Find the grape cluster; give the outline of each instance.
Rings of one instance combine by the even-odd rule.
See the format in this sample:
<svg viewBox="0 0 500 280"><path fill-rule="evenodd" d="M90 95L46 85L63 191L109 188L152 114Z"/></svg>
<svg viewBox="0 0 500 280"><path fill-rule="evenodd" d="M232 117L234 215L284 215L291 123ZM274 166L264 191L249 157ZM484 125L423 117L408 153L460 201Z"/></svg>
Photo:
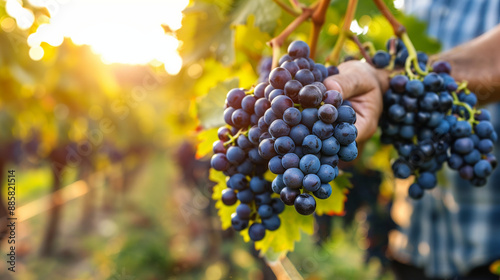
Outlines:
<svg viewBox="0 0 500 280"><path fill-rule="evenodd" d="M338 74L338 70L335 66L325 67L309 58L309 47L305 42L295 41L290 44L287 54L278 61L280 66L268 72L269 58L262 62L260 70L261 77L269 77L248 91L236 88L229 91L227 95L224 116L225 125L218 130L218 139L213 145L212 168L223 172L227 177L227 187L222 194L222 202L226 205L234 205L240 201L232 218L232 227L238 231L248 228L250 238L255 241L263 239L267 230L272 231L278 229L281 223L278 214L284 211L285 205L294 205L298 213L308 215L315 211L316 201L314 197L325 199L331 195L332 190L329 184L339 173L337 165L339 160L350 161L356 158L358 152L355 140L357 133L355 126L356 114L348 101L343 101L340 92L333 90L327 90L322 81L328 76ZM264 179L264 174L268 170L277 175L272 183Z"/></svg>
<svg viewBox="0 0 500 280"><path fill-rule="evenodd" d="M392 165L393 172L395 177L404 179L416 174L416 181L409 187L409 195L413 198L417 199L422 197L425 189L433 189L437 184L436 172L440 170L446 161L451 169L458 170L460 176L475 186L482 186L486 184L487 178L496 166L496 159L492 152L497 135L490 122L490 115L486 109L476 110L477 96L462 86L458 86L454 79L450 75L451 67L449 63L442 61L438 61L433 64L430 72L421 79L410 79L405 75L396 75L390 81L390 88L384 95L384 110L379 125L382 131L381 142L387 144L392 144L398 152L399 157ZM374 64L378 67L384 67L388 65L386 52L378 51L373 58ZM401 42L397 41L399 47L395 61L396 65L403 65L404 61L398 62L398 57L407 58L408 54ZM427 56L419 53L418 60L421 69L426 70Z"/></svg>
<svg viewBox="0 0 500 280"><path fill-rule="evenodd" d="M262 177L267 170L267 161L260 156L257 147L247 136L249 126L257 124L258 118L256 114L267 109L266 105L261 102L262 96L248 93L241 89L231 89L227 95L224 116L227 126L222 126L218 131L218 141L214 142L213 147L214 154L211 160L211 165L215 170L222 171L228 178L227 187L222 194L222 202L229 206L240 202L231 220L233 229L240 231L249 227L249 235L252 240L257 241L263 239L266 230L275 230L279 228L281 222L278 216L284 209L284 204L280 199L271 197L271 183Z"/></svg>
<svg viewBox="0 0 500 280"><path fill-rule="evenodd" d="M473 122L472 126L470 122L458 120L454 117L450 118L448 122L451 127L450 132L452 137L451 148L451 154L448 160L448 166L453 169L458 171L461 178L469 181L473 186L483 186L487 183L487 179L497 164L496 158L492 152L494 144L498 137L490 121L490 115L487 110L481 109L472 116ZM473 107L472 103L476 103L478 98L472 93L466 93L462 91L457 95L462 104L467 104ZM466 113L465 115L469 114L469 111L463 109L463 105L455 105L452 110L456 114Z"/></svg>
<svg viewBox="0 0 500 280"><path fill-rule="evenodd" d="M357 131L355 127L356 113L349 105L343 105L342 95L336 90L327 90L322 81L331 74L338 74L336 66L327 68L309 58L309 47L305 42L295 41L290 44L287 53L279 61L280 66L270 72L269 83L260 83L255 90L255 95L264 96L263 102L270 107L264 112L260 111L256 114L260 117L258 124L249 130L249 140L257 144L260 157L269 160L268 167L271 172L277 175L272 184L272 189L286 205L293 205L298 213L305 215L311 215L316 210L316 198L325 199L331 195L332 189L329 183L337 177L339 172L337 165L339 160L350 161L357 157L358 152L356 143Z"/></svg>

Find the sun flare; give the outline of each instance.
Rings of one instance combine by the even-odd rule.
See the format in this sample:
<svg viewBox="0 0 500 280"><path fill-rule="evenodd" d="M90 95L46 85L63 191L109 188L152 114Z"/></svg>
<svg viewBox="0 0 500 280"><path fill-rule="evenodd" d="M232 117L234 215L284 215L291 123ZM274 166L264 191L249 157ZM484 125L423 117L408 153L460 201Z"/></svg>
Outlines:
<svg viewBox="0 0 500 280"><path fill-rule="evenodd" d="M167 26L170 30L175 31L181 27L182 11L188 4L189 0L129 0L125 1L111 0L77 0L57 1L29 0L30 4L37 7L46 7L50 14L50 23L40 25L35 32L28 37L28 44L32 49L29 54L32 59L37 60L43 58L43 49L39 46L43 41L52 46L60 46L65 38L70 38L76 45L89 45L94 53L100 55L103 62L107 64L115 63L164 65L165 69L169 74L174 75L178 73L182 66L182 59L178 53L179 42L173 33L166 32L163 26ZM11 6L11 16L15 18L20 28L33 25L33 21L26 20L29 10L23 8L21 2L17 0L8 0L7 4Z"/></svg>

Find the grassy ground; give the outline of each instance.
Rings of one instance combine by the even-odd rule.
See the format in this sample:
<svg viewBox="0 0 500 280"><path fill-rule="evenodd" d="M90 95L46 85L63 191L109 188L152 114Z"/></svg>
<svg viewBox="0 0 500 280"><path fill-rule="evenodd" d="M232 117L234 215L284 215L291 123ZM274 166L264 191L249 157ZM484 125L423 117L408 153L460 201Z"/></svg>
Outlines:
<svg viewBox="0 0 500 280"><path fill-rule="evenodd" d="M6 262L0 262L0 279L114 279L118 280L157 279L261 279L272 275L260 259L255 258L249 244L245 244L239 236L230 231L222 232L211 201L208 196L207 183L197 187L187 186L181 178L179 171L168 155L159 154L149 160L135 179L129 192L123 195L115 191L112 201L103 205L105 195L111 188L109 182L103 181L94 185L97 214L91 227L82 228L84 195L65 204L55 252L52 257L40 257L39 250L45 231L47 212L41 213L19 224L17 231L17 261L15 273L7 272ZM356 228L351 232L335 231L332 239L322 247L317 246L312 238L304 235L295 252L289 254L289 258L305 279L392 279L390 275L377 276L381 265L375 262L364 265L363 260L363 250L357 245ZM50 177L48 168L42 167L35 170L18 170L18 204L24 205L49 193ZM77 171L71 171L65 180L65 186L75 180ZM7 253L5 242L0 250L3 257Z"/></svg>

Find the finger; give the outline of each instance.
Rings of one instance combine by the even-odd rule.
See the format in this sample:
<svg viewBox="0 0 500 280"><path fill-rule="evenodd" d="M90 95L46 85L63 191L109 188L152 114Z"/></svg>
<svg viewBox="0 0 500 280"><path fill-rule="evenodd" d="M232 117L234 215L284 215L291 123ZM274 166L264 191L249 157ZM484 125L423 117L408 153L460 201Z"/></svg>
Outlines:
<svg viewBox="0 0 500 280"><path fill-rule="evenodd" d="M339 74L331 76L324 80L324 83L328 90L336 90L340 92L344 100L348 99L355 96L363 94L373 89L378 84L372 73L368 73L366 68L367 64L357 61L350 61L345 63L344 63L339 66Z"/></svg>
<svg viewBox="0 0 500 280"><path fill-rule="evenodd" d="M358 132L357 142L364 142L370 139L372 135L376 132L378 125L378 120L380 113L380 108L378 108L377 102L369 102L370 99L366 98L356 97L352 97L351 101L353 109L357 112L357 116L355 125ZM369 93L368 96L373 95L373 93Z"/></svg>

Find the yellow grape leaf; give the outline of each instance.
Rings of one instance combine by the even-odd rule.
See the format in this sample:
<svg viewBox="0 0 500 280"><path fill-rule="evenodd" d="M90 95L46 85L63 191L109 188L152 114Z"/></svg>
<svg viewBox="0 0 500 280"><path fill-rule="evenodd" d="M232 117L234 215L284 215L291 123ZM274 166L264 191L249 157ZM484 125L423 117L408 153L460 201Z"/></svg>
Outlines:
<svg viewBox="0 0 500 280"><path fill-rule="evenodd" d="M387 172L391 173L392 171L391 165L391 161L393 150L391 146L387 145L385 146L379 147L377 150L366 164L367 165L371 166L373 169L378 170L382 172Z"/></svg>
<svg viewBox="0 0 500 280"><path fill-rule="evenodd" d="M497 260L495 261L491 264L489 268L490 268L490 271L494 274L500 275L500 260Z"/></svg>
<svg viewBox="0 0 500 280"><path fill-rule="evenodd" d="M209 179L218 184L214 185L212 197L216 202L215 206L218 210L218 214L221 220L222 229L227 229L231 227L231 215L236 212L236 208L239 204L239 201L232 206L228 206L223 203L221 199L222 197L222 191L227 188L226 181L226 175L219 171L213 170L215 169L210 169Z"/></svg>
<svg viewBox="0 0 500 280"><path fill-rule="evenodd" d="M316 209L315 213L318 215L344 215L344 206L346 199L347 201L346 195L348 192L348 190L351 186L349 179L352 175L349 173L344 173L329 183L332 187L332 193L330 197L326 199L316 199Z"/></svg>
<svg viewBox="0 0 500 280"><path fill-rule="evenodd" d="M267 47L266 43L272 38L268 33L264 32L257 26L255 26L255 15L252 14L248 16L247 21L245 25L235 25L235 46L237 50L253 54L254 53L262 53Z"/></svg>
<svg viewBox="0 0 500 280"><path fill-rule="evenodd" d="M305 216L297 213L293 206L286 206L284 211L279 215L281 222L280 227L274 231L266 231L266 235L262 240L255 242L255 249L260 251L260 253L273 258L278 257L275 255L281 255L294 250L295 242L300 241L301 237L301 231L312 236L314 229L314 216L312 215ZM248 228L240 232L243 237L245 242L249 242L250 240L248 233Z"/></svg>
<svg viewBox="0 0 500 280"><path fill-rule="evenodd" d="M281 10L278 5L271 1L265 0L254 0L252 1L241 1L235 8L232 15L233 17L232 25L238 25L247 24L248 17L251 15L253 16L252 22L250 22L261 30L268 33L272 33L275 29L279 18L281 14Z"/></svg>
<svg viewBox="0 0 500 280"><path fill-rule="evenodd" d="M205 96L211 89L215 87L220 83L225 81L230 77L240 77L235 74L234 69L225 66L213 58L208 58L196 65L211 71L204 71L200 77L196 81L193 85L193 91L194 95L198 97Z"/></svg>
<svg viewBox="0 0 500 280"><path fill-rule="evenodd" d="M209 129L203 130L197 134L197 147L196 158L199 159L204 157L210 153L212 152L213 143L218 140L218 134L217 136L218 128L213 128Z"/></svg>

